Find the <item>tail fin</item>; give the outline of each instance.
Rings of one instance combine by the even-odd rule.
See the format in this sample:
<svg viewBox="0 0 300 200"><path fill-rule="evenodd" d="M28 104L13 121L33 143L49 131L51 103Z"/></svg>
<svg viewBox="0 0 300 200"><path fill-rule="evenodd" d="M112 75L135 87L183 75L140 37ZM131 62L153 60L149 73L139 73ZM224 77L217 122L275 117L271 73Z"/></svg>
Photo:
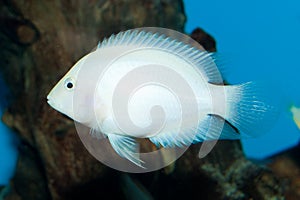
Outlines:
<svg viewBox="0 0 300 200"><path fill-rule="evenodd" d="M275 91L267 87L263 87L258 84L251 82L238 85L231 85L225 86L226 106L226 113L225 117L227 121L237 128L241 133L251 137L260 135L271 129L275 122L279 113L280 96L274 98L274 94L270 91Z"/></svg>

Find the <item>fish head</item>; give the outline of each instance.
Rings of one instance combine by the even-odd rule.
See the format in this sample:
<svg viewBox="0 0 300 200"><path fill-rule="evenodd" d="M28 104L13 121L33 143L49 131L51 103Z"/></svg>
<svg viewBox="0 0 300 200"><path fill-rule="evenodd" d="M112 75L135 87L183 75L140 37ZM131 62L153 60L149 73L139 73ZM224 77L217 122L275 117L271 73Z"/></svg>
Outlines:
<svg viewBox="0 0 300 200"><path fill-rule="evenodd" d="M53 108L63 114L66 115L76 121L81 122L80 115L79 117L76 111L76 114L75 114L73 105L77 80L78 73L82 64L84 60L84 58L83 58L77 62L52 89L47 96L47 103Z"/></svg>

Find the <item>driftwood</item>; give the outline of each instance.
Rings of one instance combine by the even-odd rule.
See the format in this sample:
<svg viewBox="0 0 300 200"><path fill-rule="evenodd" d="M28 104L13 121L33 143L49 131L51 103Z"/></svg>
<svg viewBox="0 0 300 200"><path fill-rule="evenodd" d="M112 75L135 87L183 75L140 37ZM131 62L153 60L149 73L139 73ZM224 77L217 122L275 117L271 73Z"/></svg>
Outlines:
<svg viewBox="0 0 300 200"><path fill-rule="evenodd" d="M111 199L124 198L124 187L120 178L124 174L110 169L93 158L83 146L76 133L73 122L52 109L46 104L46 95L53 86L68 69L82 56L94 48L99 40L113 33L136 27L147 26L155 26L171 28L182 32L186 18L184 13L183 2L179 0L117 0L81 1L77 0L65 1L61 0L47 1L3 0L0 4L0 38L1 42L0 55L1 71L12 95L12 103L3 117L3 121L17 132L21 140L19 149L20 153L16 173L11 183L11 192L5 199L100 199L109 194ZM167 168L154 172L143 174L132 174L128 176L143 185L151 196L156 199L174 198L218 199L282 199L284 193L281 183L270 170L255 164L246 159L243 155L239 141L223 141L218 143L212 152L205 159L196 159L200 145L193 145L176 163L174 169ZM215 42L212 37L199 29L192 36L210 51L215 51Z"/></svg>

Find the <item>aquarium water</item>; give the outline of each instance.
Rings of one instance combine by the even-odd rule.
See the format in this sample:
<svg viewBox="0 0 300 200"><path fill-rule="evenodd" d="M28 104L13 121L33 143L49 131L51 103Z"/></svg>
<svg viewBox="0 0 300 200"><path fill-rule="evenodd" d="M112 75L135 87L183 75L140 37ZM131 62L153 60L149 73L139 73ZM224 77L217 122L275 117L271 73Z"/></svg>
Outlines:
<svg viewBox="0 0 300 200"><path fill-rule="evenodd" d="M198 27L202 28L214 37L217 42L217 49L220 59L224 59L225 64L225 79L229 82L234 84L249 81L256 80L260 82L273 83L270 89L274 93L273 98L282 98L283 100L280 116L279 116L272 129L265 134L257 138L243 139L242 142L245 154L250 158L259 159L263 159L297 144L300 137L300 131L294 122L289 108L292 104L300 107L300 61L299 57L300 49L300 0L289 0L285 1L277 0L268 0L264 1L258 0L249 1L231 0L224 1L220 0L200 1L184 0L187 19L187 23L185 29L186 33L191 33L194 28Z"/></svg>
<svg viewBox="0 0 300 200"><path fill-rule="evenodd" d="M12 176L13 176L16 164L17 158L18 153L17 148L18 141L15 134L6 126L0 120L0 186L3 185L7 185ZM2 117L4 111L8 104L7 97L8 92L2 79L0 75L0 116Z"/></svg>

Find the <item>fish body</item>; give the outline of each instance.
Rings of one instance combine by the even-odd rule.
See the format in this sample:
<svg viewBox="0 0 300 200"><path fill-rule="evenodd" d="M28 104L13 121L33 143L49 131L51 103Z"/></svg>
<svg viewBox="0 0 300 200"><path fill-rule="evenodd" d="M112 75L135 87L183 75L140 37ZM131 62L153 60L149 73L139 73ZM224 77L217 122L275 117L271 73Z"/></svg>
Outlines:
<svg viewBox="0 0 300 200"><path fill-rule="evenodd" d="M193 143L221 139L239 139L242 133L252 135L270 115L272 108L264 103L256 93L255 84L250 82L238 85L223 85L223 80L212 54L207 52L200 46L193 45L185 40L175 38L161 32L157 33L147 30L130 30L114 35L100 43L97 49L84 57L75 64L57 84L47 96L48 102L53 108L75 120L91 128L91 134L99 138L103 135L107 136L114 150L121 156L141 167L143 162L139 157L139 148L136 138L147 138L157 146L167 148L187 146Z"/></svg>

